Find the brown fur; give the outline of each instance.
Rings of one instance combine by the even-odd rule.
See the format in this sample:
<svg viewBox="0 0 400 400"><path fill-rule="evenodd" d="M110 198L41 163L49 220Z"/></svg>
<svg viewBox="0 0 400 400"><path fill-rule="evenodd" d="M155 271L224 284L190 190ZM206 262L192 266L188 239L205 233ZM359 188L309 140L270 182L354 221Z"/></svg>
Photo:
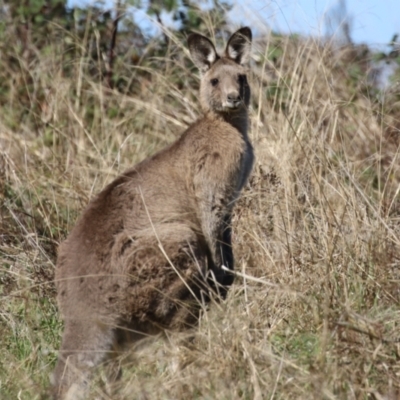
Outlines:
<svg viewBox="0 0 400 400"><path fill-rule="evenodd" d="M204 116L196 122L173 144L135 166L110 184L92 200L65 242L60 247L56 273L59 306L65 325L58 362L54 374L54 390L56 398L78 398L88 381L91 369L103 361L116 345L134 339L166 329L180 329L192 325L197 319L201 302L208 299L212 289L223 297L234 276L223 269L223 264L233 270L230 227L232 208L250 173L253 162L253 152L247 133L250 90L247 83L245 65L248 61L251 41L250 28L243 28L230 37L224 58L219 57L210 41L201 35L191 35L188 40L191 56L202 73L200 93Z"/></svg>

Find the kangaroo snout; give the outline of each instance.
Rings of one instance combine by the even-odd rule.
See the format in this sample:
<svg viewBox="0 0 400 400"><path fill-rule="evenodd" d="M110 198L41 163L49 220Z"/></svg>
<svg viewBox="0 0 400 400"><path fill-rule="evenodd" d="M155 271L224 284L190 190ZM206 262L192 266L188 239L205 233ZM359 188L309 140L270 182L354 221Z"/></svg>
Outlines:
<svg viewBox="0 0 400 400"><path fill-rule="evenodd" d="M226 107L229 108L236 108L240 106L242 102L242 100L238 92L230 92L227 96Z"/></svg>

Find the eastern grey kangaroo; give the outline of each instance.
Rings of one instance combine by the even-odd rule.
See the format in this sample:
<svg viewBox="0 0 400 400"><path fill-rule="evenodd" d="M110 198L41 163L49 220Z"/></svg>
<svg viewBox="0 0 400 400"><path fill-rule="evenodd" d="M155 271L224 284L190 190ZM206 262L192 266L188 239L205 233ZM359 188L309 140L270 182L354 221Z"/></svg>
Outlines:
<svg viewBox="0 0 400 400"><path fill-rule="evenodd" d="M191 125L176 142L133 167L111 183L90 202L68 237L60 246L56 271L59 308L65 325L57 364L53 376L55 399L74 399L84 396L91 370L105 360L123 343L165 330L182 329L195 324L202 304L213 294L224 296L233 279L233 256L231 246L231 217L233 206L251 171L254 155L248 136L248 113L250 90L245 69L250 57L252 33L246 26L234 33L230 38L223 56L219 56L210 40L199 34L189 35L188 44L192 59L201 72L200 97L204 116Z"/></svg>

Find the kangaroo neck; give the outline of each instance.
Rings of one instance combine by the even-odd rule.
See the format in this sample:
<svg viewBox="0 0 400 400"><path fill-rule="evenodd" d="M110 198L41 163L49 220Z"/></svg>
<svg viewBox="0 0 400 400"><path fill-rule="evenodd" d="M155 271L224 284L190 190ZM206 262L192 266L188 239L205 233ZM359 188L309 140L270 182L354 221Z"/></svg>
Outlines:
<svg viewBox="0 0 400 400"><path fill-rule="evenodd" d="M240 110L242 111L226 112L221 112L209 111L209 115L213 118L224 121L232 126L239 131L244 139L248 138L247 137L248 127L248 115L247 110Z"/></svg>

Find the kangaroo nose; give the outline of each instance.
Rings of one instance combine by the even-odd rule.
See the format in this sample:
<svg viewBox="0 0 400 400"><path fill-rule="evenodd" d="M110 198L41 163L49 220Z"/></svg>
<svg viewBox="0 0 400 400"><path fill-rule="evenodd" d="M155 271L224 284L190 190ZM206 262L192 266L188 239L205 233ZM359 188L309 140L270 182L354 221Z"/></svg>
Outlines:
<svg viewBox="0 0 400 400"><path fill-rule="evenodd" d="M232 92L227 95L227 100L230 102L235 103L239 101L240 101L240 97L238 93L236 93Z"/></svg>
<svg viewBox="0 0 400 400"><path fill-rule="evenodd" d="M236 92L232 92L227 95L227 103L228 107L233 108L235 108L239 106L241 102L240 95Z"/></svg>

